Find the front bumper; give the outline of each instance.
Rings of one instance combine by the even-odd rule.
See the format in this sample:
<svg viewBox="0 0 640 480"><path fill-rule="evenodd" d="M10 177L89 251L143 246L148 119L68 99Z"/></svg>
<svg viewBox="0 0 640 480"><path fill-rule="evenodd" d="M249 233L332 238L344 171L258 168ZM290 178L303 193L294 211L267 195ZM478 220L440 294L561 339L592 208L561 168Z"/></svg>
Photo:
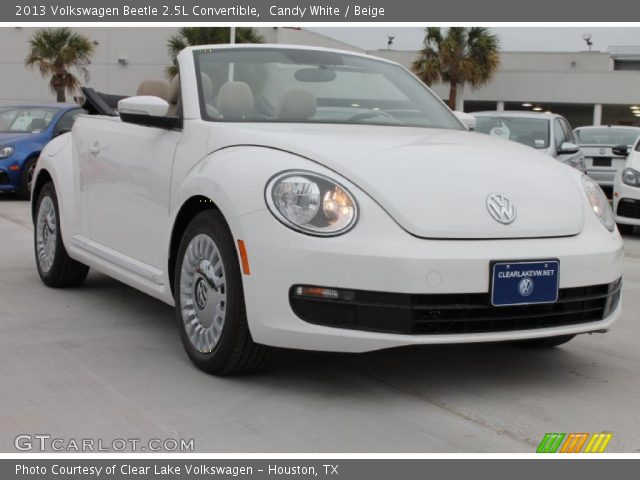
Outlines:
<svg viewBox="0 0 640 480"><path fill-rule="evenodd" d="M17 188L16 185L18 185L20 180L20 171L13 169L13 170L9 168L9 165L13 166L13 164L9 164L8 162L4 162L8 165L0 165L0 192L6 192L15 190Z"/></svg>
<svg viewBox="0 0 640 480"><path fill-rule="evenodd" d="M290 303L290 289L296 285L314 285L357 290L422 295L469 294L486 294L490 288L490 262L496 260L526 260L556 258L560 260L560 289L612 284L622 276L623 251L621 238L617 232L609 233L592 214L587 220L584 231L578 236L546 239L465 240L430 240L417 238L406 233L372 202L360 199L362 215L358 224L352 231L340 237L316 238L293 232L276 221L268 211L263 210L233 219L229 223L235 238L245 240L252 274L243 276L248 321L254 341L273 346L313 350L360 352L407 345L507 341L607 330L620 314L619 306L601 320L541 328L484 333L426 334L404 334L343 328L309 323L295 314Z"/></svg>
<svg viewBox="0 0 640 480"><path fill-rule="evenodd" d="M616 223L625 225L640 226L640 188L626 185L621 182L619 174L616 178L613 206Z"/></svg>

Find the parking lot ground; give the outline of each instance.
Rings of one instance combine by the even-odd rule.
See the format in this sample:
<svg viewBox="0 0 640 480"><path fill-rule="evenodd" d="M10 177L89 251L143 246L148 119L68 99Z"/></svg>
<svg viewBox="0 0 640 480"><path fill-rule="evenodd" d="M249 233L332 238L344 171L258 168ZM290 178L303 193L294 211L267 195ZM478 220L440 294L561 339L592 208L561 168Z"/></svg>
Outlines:
<svg viewBox="0 0 640 480"><path fill-rule="evenodd" d="M623 317L609 334L582 335L565 346L549 350L533 350L507 344L434 346L391 350L359 355L282 351L276 354L263 374L222 379L206 375L193 367L180 346L173 308L93 271L83 287L72 290L52 290L41 284L34 265L29 203L0 195L0 452L15 452L14 437L20 434L44 433L67 439L94 438L108 442L117 438L174 438L193 439L196 452L533 452L546 432L614 432L608 452L640 452L640 237L625 237L626 258Z"/></svg>

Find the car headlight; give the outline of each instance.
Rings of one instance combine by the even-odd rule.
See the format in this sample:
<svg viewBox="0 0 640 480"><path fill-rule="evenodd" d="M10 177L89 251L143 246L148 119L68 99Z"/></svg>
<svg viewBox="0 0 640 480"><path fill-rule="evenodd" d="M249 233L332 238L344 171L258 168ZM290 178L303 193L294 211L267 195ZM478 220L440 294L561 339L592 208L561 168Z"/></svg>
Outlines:
<svg viewBox="0 0 640 480"><path fill-rule="evenodd" d="M7 158L13 154L15 150L15 146L4 146L0 147L0 159L2 159Z"/></svg>
<svg viewBox="0 0 640 480"><path fill-rule="evenodd" d="M609 202L606 196L598 184L585 175L582 179L589 201L594 212L604 226L611 232L615 229L615 222L612 210Z"/></svg>
<svg viewBox="0 0 640 480"><path fill-rule="evenodd" d="M627 184L625 185L636 187L640 187L640 172L632 168L625 168L622 173L622 183Z"/></svg>
<svg viewBox="0 0 640 480"><path fill-rule="evenodd" d="M266 202L272 214L285 225L295 230L308 234L320 236L335 236L346 232L354 226L357 220L358 208L353 195L344 187L335 181L320 174L303 171L289 171L278 174L268 182L265 192Z"/></svg>

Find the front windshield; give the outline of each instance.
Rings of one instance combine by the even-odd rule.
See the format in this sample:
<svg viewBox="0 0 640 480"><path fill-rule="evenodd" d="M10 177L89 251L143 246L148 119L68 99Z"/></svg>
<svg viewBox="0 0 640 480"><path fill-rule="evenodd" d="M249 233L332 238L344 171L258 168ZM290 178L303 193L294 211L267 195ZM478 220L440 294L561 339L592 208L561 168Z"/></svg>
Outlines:
<svg viewBox="0 0 640 480"><path fill-rule="evenodd" d="M487 116L484 115L476 117L476 122L475 131L510 140L532 147L541 149L549 147L549 121L545 119L521 117L497 116Z"/></svg>
<svg viewBox="0 0 640 480"><path fill-rule="evenodd" d="M453 114L415 78L397 65L349 54L312 50L276 48L200 49L194 52L202 114L203 119L214 121L365 124L464 129Z"/></svg>
<svg viewBox="0 0 640 480"><path fill-rule="evenodd" d="M630 129L626 129L610 127L599 128L577 129L575 132L579 145L626 145L630 146L633 145L640 134L640 130Z"/></svg>
<svg viewBox="0 0 640 480"><path fill-rule="evenodd" d="M0 132L5 133L39 133L46 129L53 118L59 110L54 108L38 107L11 107L0 109Z"/></svg>

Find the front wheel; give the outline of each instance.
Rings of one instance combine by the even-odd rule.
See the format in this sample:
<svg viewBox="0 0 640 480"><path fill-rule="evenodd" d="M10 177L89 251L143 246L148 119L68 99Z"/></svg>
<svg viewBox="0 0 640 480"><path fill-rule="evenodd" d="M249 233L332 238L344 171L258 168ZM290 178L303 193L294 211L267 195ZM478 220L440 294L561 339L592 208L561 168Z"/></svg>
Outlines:
<svg viewBox="0 0 640 480"><path fill-rule="evenodd" d="M576 335L565 335L563 336L549 337L526 340L516 342L521 346L533 348L552 348L566 343L573 339Z"/></svg>
<svg viewBox="0 0 640 480"><path fill-rule="evenodd" d="M20 188L18 192L18 197L24 200L29 200L31 194L34 174L37 162L37 157L28 160L23 164Z"/></svg>
<svg viewBox="0 0 640 480"><path fill-rule="evenodd" d="M34 231L34 245L37 269L41 279L47 286L56 288L75 287L83 283L89 271L87 266L70 258L64 246L61 235L60 221L57 197L53 183L49 182L41 190L37 200Z"/></svg>
<svg viewBox="0 0 640 480"><path fill-rule="evenodd" d="M240 268L232 236L221 214L216 209L199 213L189 224L182 238L178 252L175 275L175 291L177 320L182 342L189 357L196 366L207 373L222 375L245 373L258 370L264 364L269 351L268 347L253 342L247 322Z"/></svg>

